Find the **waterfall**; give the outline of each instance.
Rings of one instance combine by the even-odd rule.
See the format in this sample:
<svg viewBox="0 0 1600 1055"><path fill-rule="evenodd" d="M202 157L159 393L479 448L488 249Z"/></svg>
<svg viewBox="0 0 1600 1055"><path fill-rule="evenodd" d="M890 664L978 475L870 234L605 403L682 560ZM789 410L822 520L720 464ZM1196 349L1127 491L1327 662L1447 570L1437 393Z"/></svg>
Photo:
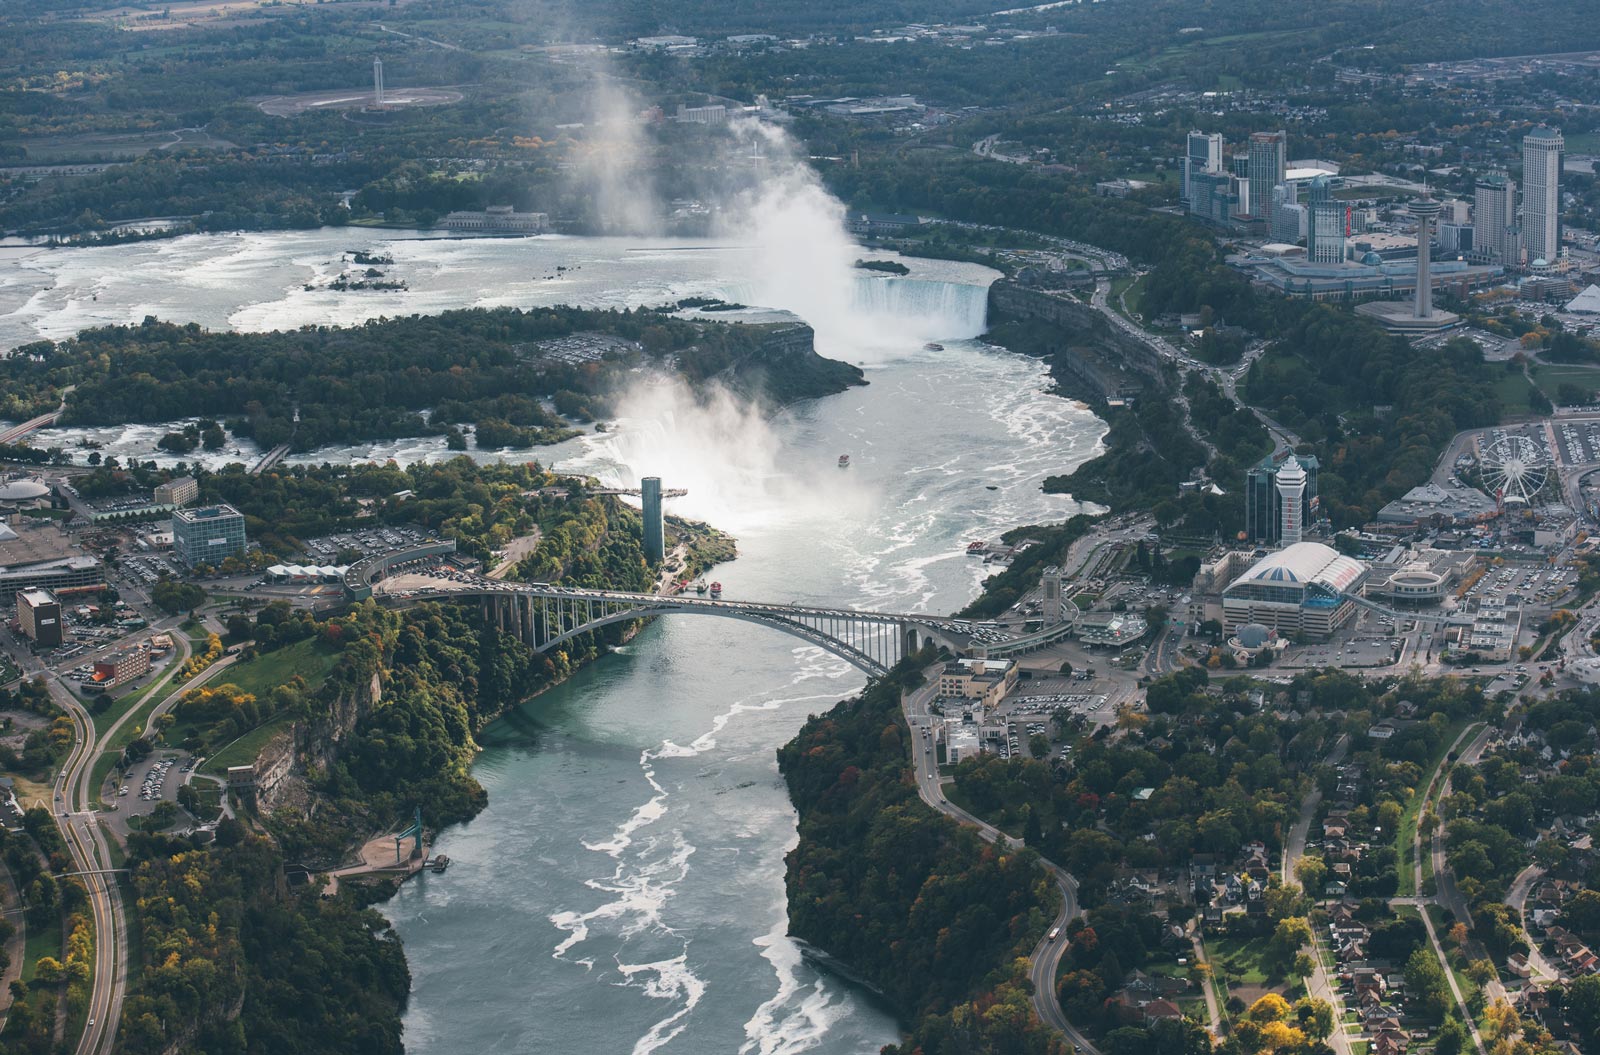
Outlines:
<svg viewBox="0 0 1600 1055"><path fill-rule="evenodd" d="M853 307L861 315L878 323L904 327L905 335L924 340L970 338L981 335L986 329L988 286L906 278L879 278L859 277L853 283Z"/></svg>
<svg viewBox="0 0 1600 1055"><path fill-rule="evenodd" d="M738 283L727 286L718 294L729 301L793 312L817 331L819 349L862 350L977 337L987 329L988 286L916 278L851 276L835 296L819 296L817 287L786 283Z"/></svg>

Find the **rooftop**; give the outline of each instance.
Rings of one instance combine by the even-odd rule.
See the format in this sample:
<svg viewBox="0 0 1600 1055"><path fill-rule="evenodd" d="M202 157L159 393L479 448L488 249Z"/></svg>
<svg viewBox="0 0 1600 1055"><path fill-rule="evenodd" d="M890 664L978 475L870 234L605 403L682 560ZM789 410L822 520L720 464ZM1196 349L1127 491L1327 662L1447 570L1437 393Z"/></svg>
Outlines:
<svg viewBox="0 0 1600 1055"><path fill-rule="evenodd" d="M189 510L179 509L172 514L174 523L180 521L189 523L226 517L234 517L243 516L233 507L225 503Z"/></svg>
<svg viewBox="0 0 1600 1055"><path fill-rule="evenodd" d="M24 521L17 530L10 529L0 530L0 569L11 568L67 557L73 552L68 538L53 521L46 525L29 526Z"/></svg>
<svg viewBox="0 0 1600 1055"><path fill-rule="evenodd" d="M1242 576L1240 581L1256 581L1313 584L1324 586L1336 592L1344 592L1365 574L1366 568L1362 562L1340 554L1329 546L1313 542L1299 542L1269 554L1260 560Z"/></svg>

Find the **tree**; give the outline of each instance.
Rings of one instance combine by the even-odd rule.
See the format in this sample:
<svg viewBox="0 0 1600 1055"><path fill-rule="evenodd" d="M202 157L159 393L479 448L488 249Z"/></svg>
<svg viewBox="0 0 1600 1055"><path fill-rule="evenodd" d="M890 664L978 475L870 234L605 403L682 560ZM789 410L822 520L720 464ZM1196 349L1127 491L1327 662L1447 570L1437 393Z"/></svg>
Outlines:
<svg viewBox="0 0 1600 1055"><path fill-rule="evenodd" d="M1311 955L1305 952L1296 953L1292 966L1292 975L1301 978L1306 978L1315 973L1315 963Z"/></svg>
<svg viewBox="0 0 1600 1055"><path fill-rule="evenodd" d="M54 957L48 956L42 956L36 962L36 976L38 980L51 985L58 984L63 980L65 972L62 963Z"/></svg>
<svg viewBox="0 0 1600 1055"><path fill-rule="evenodd" d="M1480 989L1497 977L1497 971L1492 961L1486 958L1481 958L1469 962L1465 969L1466 976Z"/></svg>
<svg viewBox="0 0 1600 1055"><path fill-rule="evenodd" d="M1322 891L1328 872L1326 863L1320 855L1306 854L1295 865L1295 876L1307 894L1315 896Z"/></svg>
<svg viewBox="0 0 1600 1055"><path fill-rule="evenodd" d="M1273 952L1284 962L1289 962L1300 949L1311 943L1313 935L1308 921L1305 917L1291 916L1279 920L1272 939Z"/></svg>
<svg viewBox="0 0 1600 1055"><path fill-rule="evenodd" d="M1275 993L1268 993L1260 998L1251 1005L1247 1015L1250 1020L1258 1023L1277 1022L1286 1019L1290 1012L1290 1005L1283 997Z"/></svg>
<svg viewBox="0 0 1600 1055"><path fill-rule="evenodd" d="M1589 975L1567 984L1563 1000L1563 1008L1581 1034L1580 1046L1585 1050L1600 1050L1600 976Z"/></svg>
<svg viewBox="0 0 1600 1055"><path fill-rule="evenodd" d="M1025 814L1024 827L1023 831L1024 843L1028 846L1037 848L1042 844L1043 840L1042 828L1036 811L1030 806L1024 806Z"/></svg>
<svg viewBox="0 0 1600 1055"><path fill-rule="evenodd" d="M1309 1035L1318 1040L1324 1040L1332 1034L1334 1026L1333 1006L1327 1001L1319 998L1303 997L1295 1003L1295 1012L1301 1028Z"/></svg>
<svg viewBox="0 0 1600 1055"><path fill-rule="evenodd" d="M1035 759L1047 758L1050 753L1050 742L1047 736L1035 733L1029 739L1029 751Z"/></svg>
<svg viewBox="0 0 1600 1055"><path fill-rule="evenodd" d="M1462 1024L1452 1019L1444 1024L1438 1032L1434 1050L1435 1055L1459 1055L1465 1048L1468 1038L1468 1032Z"/></svg>
<svg viewBox="0 0 1600 1055"><path fill-rule="evenodd" d="M156 804L149 817L151 827L158 830L168 827L178 819L178 807L173 801L163 800Z"/></svg>
<svg viewBox="0 0 1600 1055"><path fill-rule="evenodd" d="M1421 1015L1436 1020L1443 1017L1449 1004L1450 996L1443 969L1433 952L1425 947L1419 947L1411 954L1406 963L1405 973L1408 997Z"/></svg>

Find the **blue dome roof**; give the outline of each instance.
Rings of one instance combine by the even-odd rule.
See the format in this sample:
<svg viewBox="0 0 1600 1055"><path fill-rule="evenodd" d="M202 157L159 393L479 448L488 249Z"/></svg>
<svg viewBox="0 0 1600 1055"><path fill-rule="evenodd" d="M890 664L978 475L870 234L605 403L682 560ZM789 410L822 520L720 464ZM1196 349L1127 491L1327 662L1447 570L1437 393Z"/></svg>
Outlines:
<svg viewBox="0 0 1600 1055"><path fill-rule="evenodd" d="M1369 251L1362 257L1360 262L1364 265L1369 266L1379 266L1383 264L1383 259L1376 251Z"/></svg>

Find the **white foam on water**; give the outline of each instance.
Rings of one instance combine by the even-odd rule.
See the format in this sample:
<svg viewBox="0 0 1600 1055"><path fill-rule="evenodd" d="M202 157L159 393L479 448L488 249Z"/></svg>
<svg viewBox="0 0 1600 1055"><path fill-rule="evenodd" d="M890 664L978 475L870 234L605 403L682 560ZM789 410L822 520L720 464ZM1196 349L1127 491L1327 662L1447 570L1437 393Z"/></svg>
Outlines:
<svg viewBox="0 0 1600 1055"><path fill-rule="evenodd" d="M560 911L550 914L547 920L568 935L552 949L552 958L561 959L573 948L589 939L593 923L616 923L615 933L623 940L647 932L677 933L662 922L662 911L689 871L689 860L697 849L679 833L674 833L669 839L649 841L636 866L620 861L609 877L585 880L585 887L614 897L588 912ZM663 843L670 849L665 856L652 860L647 855Z"/></svg>
<svg viewBox="0 0 1600 1055"><path fill-rule="evenodd" d="M675 1038L686 1028L689 1015L705 994L706 984L688 967L686 950L683 955L667 960L643 964L626 964L619 961L617 966L631 985L636 975L650 974L642 986L644 993L651 998L666 1000L682 1000L683 1004L677 1011L654 1024L648 1032L637 1040L632 1049L633 1055L649 1055Z"/></svg>
<svg viewBox="0 0 1600 1055"><path fill-rule="evenodd" d="M584 848L616 858L632 844L632 836L635 831L660 819L667 811L666 800L669 794L655 778L655 771L650 764L657 755L647 750L641 754L640 767L654 794L649 800L637 808L613 833L610 839L597 842L583 842Z"/></svg>
<svg viewBox="0 0 1600 1055"><path fill-rule="evenodd" d="M776 992L759 1006L744 1026L746 1040L739 1050L739 1055L794 1055L815 1048L844 1013L827 984L826 976L817 973L809 984L802 984L799 974L803 959L799 946L787 936L786 904L781 901L777 907L778 920L769 931L753 939L751 943L761 950L760 955L772 966L777 982ZM793 849L794 839L783 852Z"/></svg>

